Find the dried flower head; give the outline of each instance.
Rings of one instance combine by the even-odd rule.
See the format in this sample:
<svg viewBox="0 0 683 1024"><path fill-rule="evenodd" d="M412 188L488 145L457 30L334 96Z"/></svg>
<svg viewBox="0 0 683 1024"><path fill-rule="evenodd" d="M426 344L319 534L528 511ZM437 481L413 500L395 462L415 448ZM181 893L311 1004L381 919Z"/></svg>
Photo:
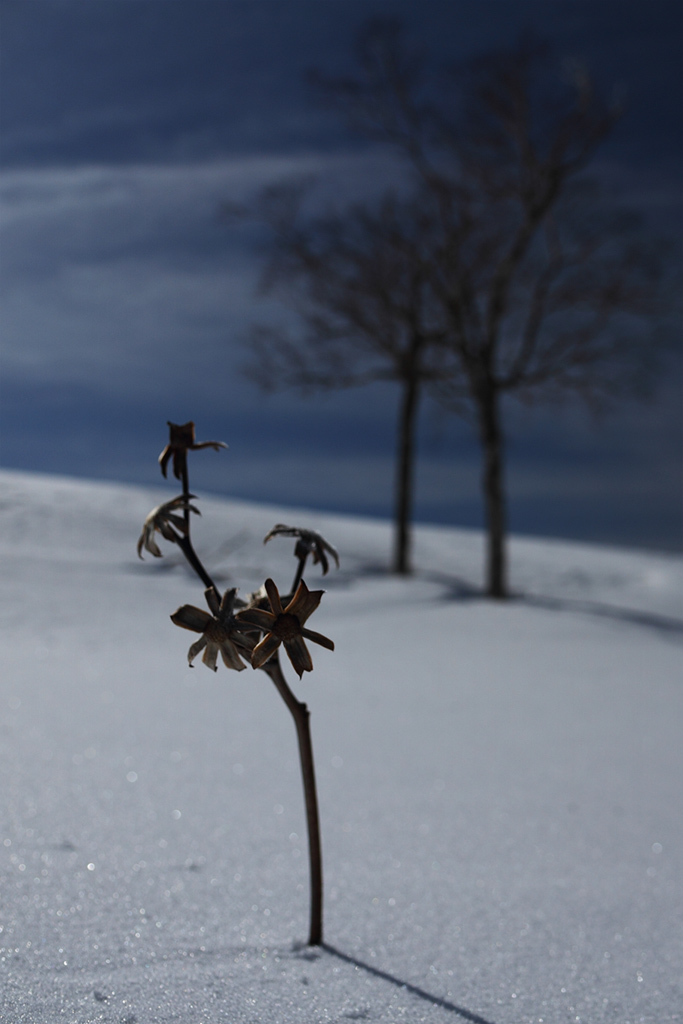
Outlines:
<svg viewBox="0 0 683 1024"><path fill-rule="evenodd" d="M189 503L191 499L195 499L195 495L181 495L156 507L149 513L144 522L141 535L137 544L137 555L142 559L142 552L143 548L149 551L154 557L162 557L162 553L157 544L154 535L158 531L169 541L176 543L178 539L176 531L183 536L187 535L187 524L184 518L174 513L180 510L188 510L196 514L200 514L199 510Z"/></svg>
<svg viewBox="0 0 683 1024"><path fill-rule="evenodd" d="M264 537L264 545L274 536L285 536L297 538L294 555L303 561L311 554L314 564L321 564L323 575L326 575L329 569L328 552L332 557L338 569L339 567L339 558L337 550L323 538L317 531L295 527L290 527L284 524L278 524Z"/></svg>
<svg viewBox="0 0 683 1024"><path fill-rule="evenodd" d="M186 464L186 454L188 450L198 450L206 448L212 448L217 451L228 446L223 442L209 441L200 443L195 441L195 425L193 421L180 425L167 421L170 431L170 437L169 442L159 456L159 462L163 476L166 477L168 461L173 457L173 474L178 479L182 479L184 468Z"/></svg>
<svg viewBox="0 0 683 1024"><path fill-rule="evenodd" d="M225 666L241 672L246 666L239 653L249 656L255 644L254 638L242 632L232 613L236 592L235 588L227 590L220 601L214 588L208 588L205 592L205 597L213 615L191 605L182 605L170 618L176 625L202 634L199 640L192 644L188 652L188 659L190 666L197 655L203 650L202 662L208 667L217 672L217 658L219 651Z"/></svg>
<svg viewBox="0 0 683 1024"><path fill-rule="evenodd" d="M254 608L245 609L237 613L236 620L258 627L266 634L254 648L251 655L252 667L257 668L266 663L282 643L297 674L301 677L304 671L312 671L313 665L304 638L319 644L330 650L334 650L334 643L323 635L303 627L305 622L318 606L324 591L310 591L302 580L294 596L287 606L283 609L277 586L272 579L266 579L265 588L272 611Z"/></svg>

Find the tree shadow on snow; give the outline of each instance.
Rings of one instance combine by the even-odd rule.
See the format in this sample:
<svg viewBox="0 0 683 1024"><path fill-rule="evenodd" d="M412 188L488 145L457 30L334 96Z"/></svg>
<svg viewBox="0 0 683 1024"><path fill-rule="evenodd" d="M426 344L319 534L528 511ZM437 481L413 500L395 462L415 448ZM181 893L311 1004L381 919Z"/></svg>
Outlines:
<svg viewBox="0 0 683 1024"><path fill-rule="evenodd" d="M366 560L359 560L348 574L350 579L371 579L382 578L392 581L403 580L408 583L414 580L418 580L436 584L442 588L443 592L442 600L451 601L483 600L486 596L484 589L462 578L444 573L424 571L417 569L410 576L398 577L385 563Z"/></svg>
<svg viewBox="0 0 683 1024"><path fill-rule="evenodd" d="M558 612L569 611L609 619L650 629L670 638L683 639L683 620L671 616L579 598L565 598L512 591L507 602L496 601L496 605L519 604ZM440 602L490 601L483 589L475 586L461 578L444 573L417 571L415 577L438 585L441 589Z"/></svg>
<svg viewBox="0 0 683 1024"><path fill-rule="evenodd" d="M537 595L513 594L511 598L513 602L523 603L530 606L559 611L572 611L636 625L654 630L666 636L683 638L683 621L669 616L611 605L600 602L577 599L565 599L548 597Z"/></svg>
<svg viewBox="0 0 683 1024"><path fill-rule="evenodd" d="M403 990L436 1006L458 1015L464 1020L474 1024L493 1024L495 1023L475 1013L457 1005L444 998L432 994L418 986L403 980L385 971L337 949L327 943L323 943L320 948L327 953L372 975L394 985Z"/></svg>

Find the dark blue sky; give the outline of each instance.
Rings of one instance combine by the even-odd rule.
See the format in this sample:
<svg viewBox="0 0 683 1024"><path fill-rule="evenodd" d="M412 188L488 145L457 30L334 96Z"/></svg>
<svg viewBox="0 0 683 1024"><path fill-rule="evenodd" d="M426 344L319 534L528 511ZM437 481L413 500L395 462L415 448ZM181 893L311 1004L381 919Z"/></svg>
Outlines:
<svg viewBox="0 0 683 1024"><path fill-rule="evenodd" d="M165 420L196 420L199 436L229 441L229 454L198 459L194 487L265 500L378 514L390 511L395 393L389 386L304 401L291 393L264 398L240 375L247 324L279 311L255 292L259 266L249 232L231 227L217 216L222 201L246 199L257 187L293 173L314 173L338 192L358 190L387 171L381 155L344 134L335 117L312 101L303 78L311 66L338 73L350 68L354 32L365 18L376 13L401 17L409 37L433 56L435 65L460 61L532 30L549 39L558 54L585 61L605 89L617 88L626 98L628 113L599 155L597 170L620 197L640 209L651 224L680 233L683 16L679 2L585 0L409 0L0 0L0 132L2 244L1 261L0 465L146 483L161 481L155 459L166 438ZM578 408L508 412L511 525L517 531L668 548L681 541L681 390L676 361L661 390L649 405L628 404L597 424ZM481 523L477 451L469 426L426 405L421 423L417 518L468 526Z"/></svg>

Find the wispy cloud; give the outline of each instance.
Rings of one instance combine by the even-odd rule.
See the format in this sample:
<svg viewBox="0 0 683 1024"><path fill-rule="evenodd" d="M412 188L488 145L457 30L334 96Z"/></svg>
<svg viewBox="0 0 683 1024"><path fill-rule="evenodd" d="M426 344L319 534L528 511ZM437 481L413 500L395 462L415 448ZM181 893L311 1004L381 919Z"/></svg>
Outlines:
<svg viewBox="0 0 683 1024"><path fill-rule="evenodd" d="M0 187L0 209L4 239L4 261L2 278L4 373L37 381L90 383L108 390L167 389L175 379L187 380L191 362L205 367L202 391L207 398L215 389L216 375L209 368L218 361L231 370L235 345L251 319L268 305L255 294L259 265L242 229L229 225L218 216L221 203L243 201L261 187L285 177L315 174L338 181L348 189L379 167L378 157L338 155L270 158L245 158L179 165L94 166L71 169L53 168L5 174Z"/></svg>

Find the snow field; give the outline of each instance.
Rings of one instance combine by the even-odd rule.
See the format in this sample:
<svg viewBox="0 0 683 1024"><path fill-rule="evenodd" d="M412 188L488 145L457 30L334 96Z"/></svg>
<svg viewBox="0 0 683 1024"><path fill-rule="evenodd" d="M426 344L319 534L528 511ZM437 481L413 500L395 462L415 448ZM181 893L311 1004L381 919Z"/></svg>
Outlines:
<svg viewBox="0 0 683 1024"><path fill-rule="evenodd" d="M322 580L315 566L305 574L309 587L327 590L310 626L335 639L335 653L310 645L316 671L291 685L311 709L322 823L327 949L306 949L308 894L306 836L294 730L288 714L264 673L186 666L190 636L167 618L182 602L203 605L202 587L163 540L164 560L136 559L135 543L149 508L176 493L171 484L157 491L1 471L0 476L0 653L0 877L0 1020L13 1024L116 1022L130 1024L313 1024L353 1020L400 1022L468 1020L485 1024L663 1024L683 1020L682 892L683 694L681 666L683 565L676 557L520 538L512 543L513 600L503 605L481 599L482 540L475 532L423 526L416 533L416 578L402 581L386 575L391 536L386 524L200 497L194 542L223 585L252 590L269 574L284 588L295 571L291 540L261 538L278 521L318 528L340 551L343 567Z"/></svg>

